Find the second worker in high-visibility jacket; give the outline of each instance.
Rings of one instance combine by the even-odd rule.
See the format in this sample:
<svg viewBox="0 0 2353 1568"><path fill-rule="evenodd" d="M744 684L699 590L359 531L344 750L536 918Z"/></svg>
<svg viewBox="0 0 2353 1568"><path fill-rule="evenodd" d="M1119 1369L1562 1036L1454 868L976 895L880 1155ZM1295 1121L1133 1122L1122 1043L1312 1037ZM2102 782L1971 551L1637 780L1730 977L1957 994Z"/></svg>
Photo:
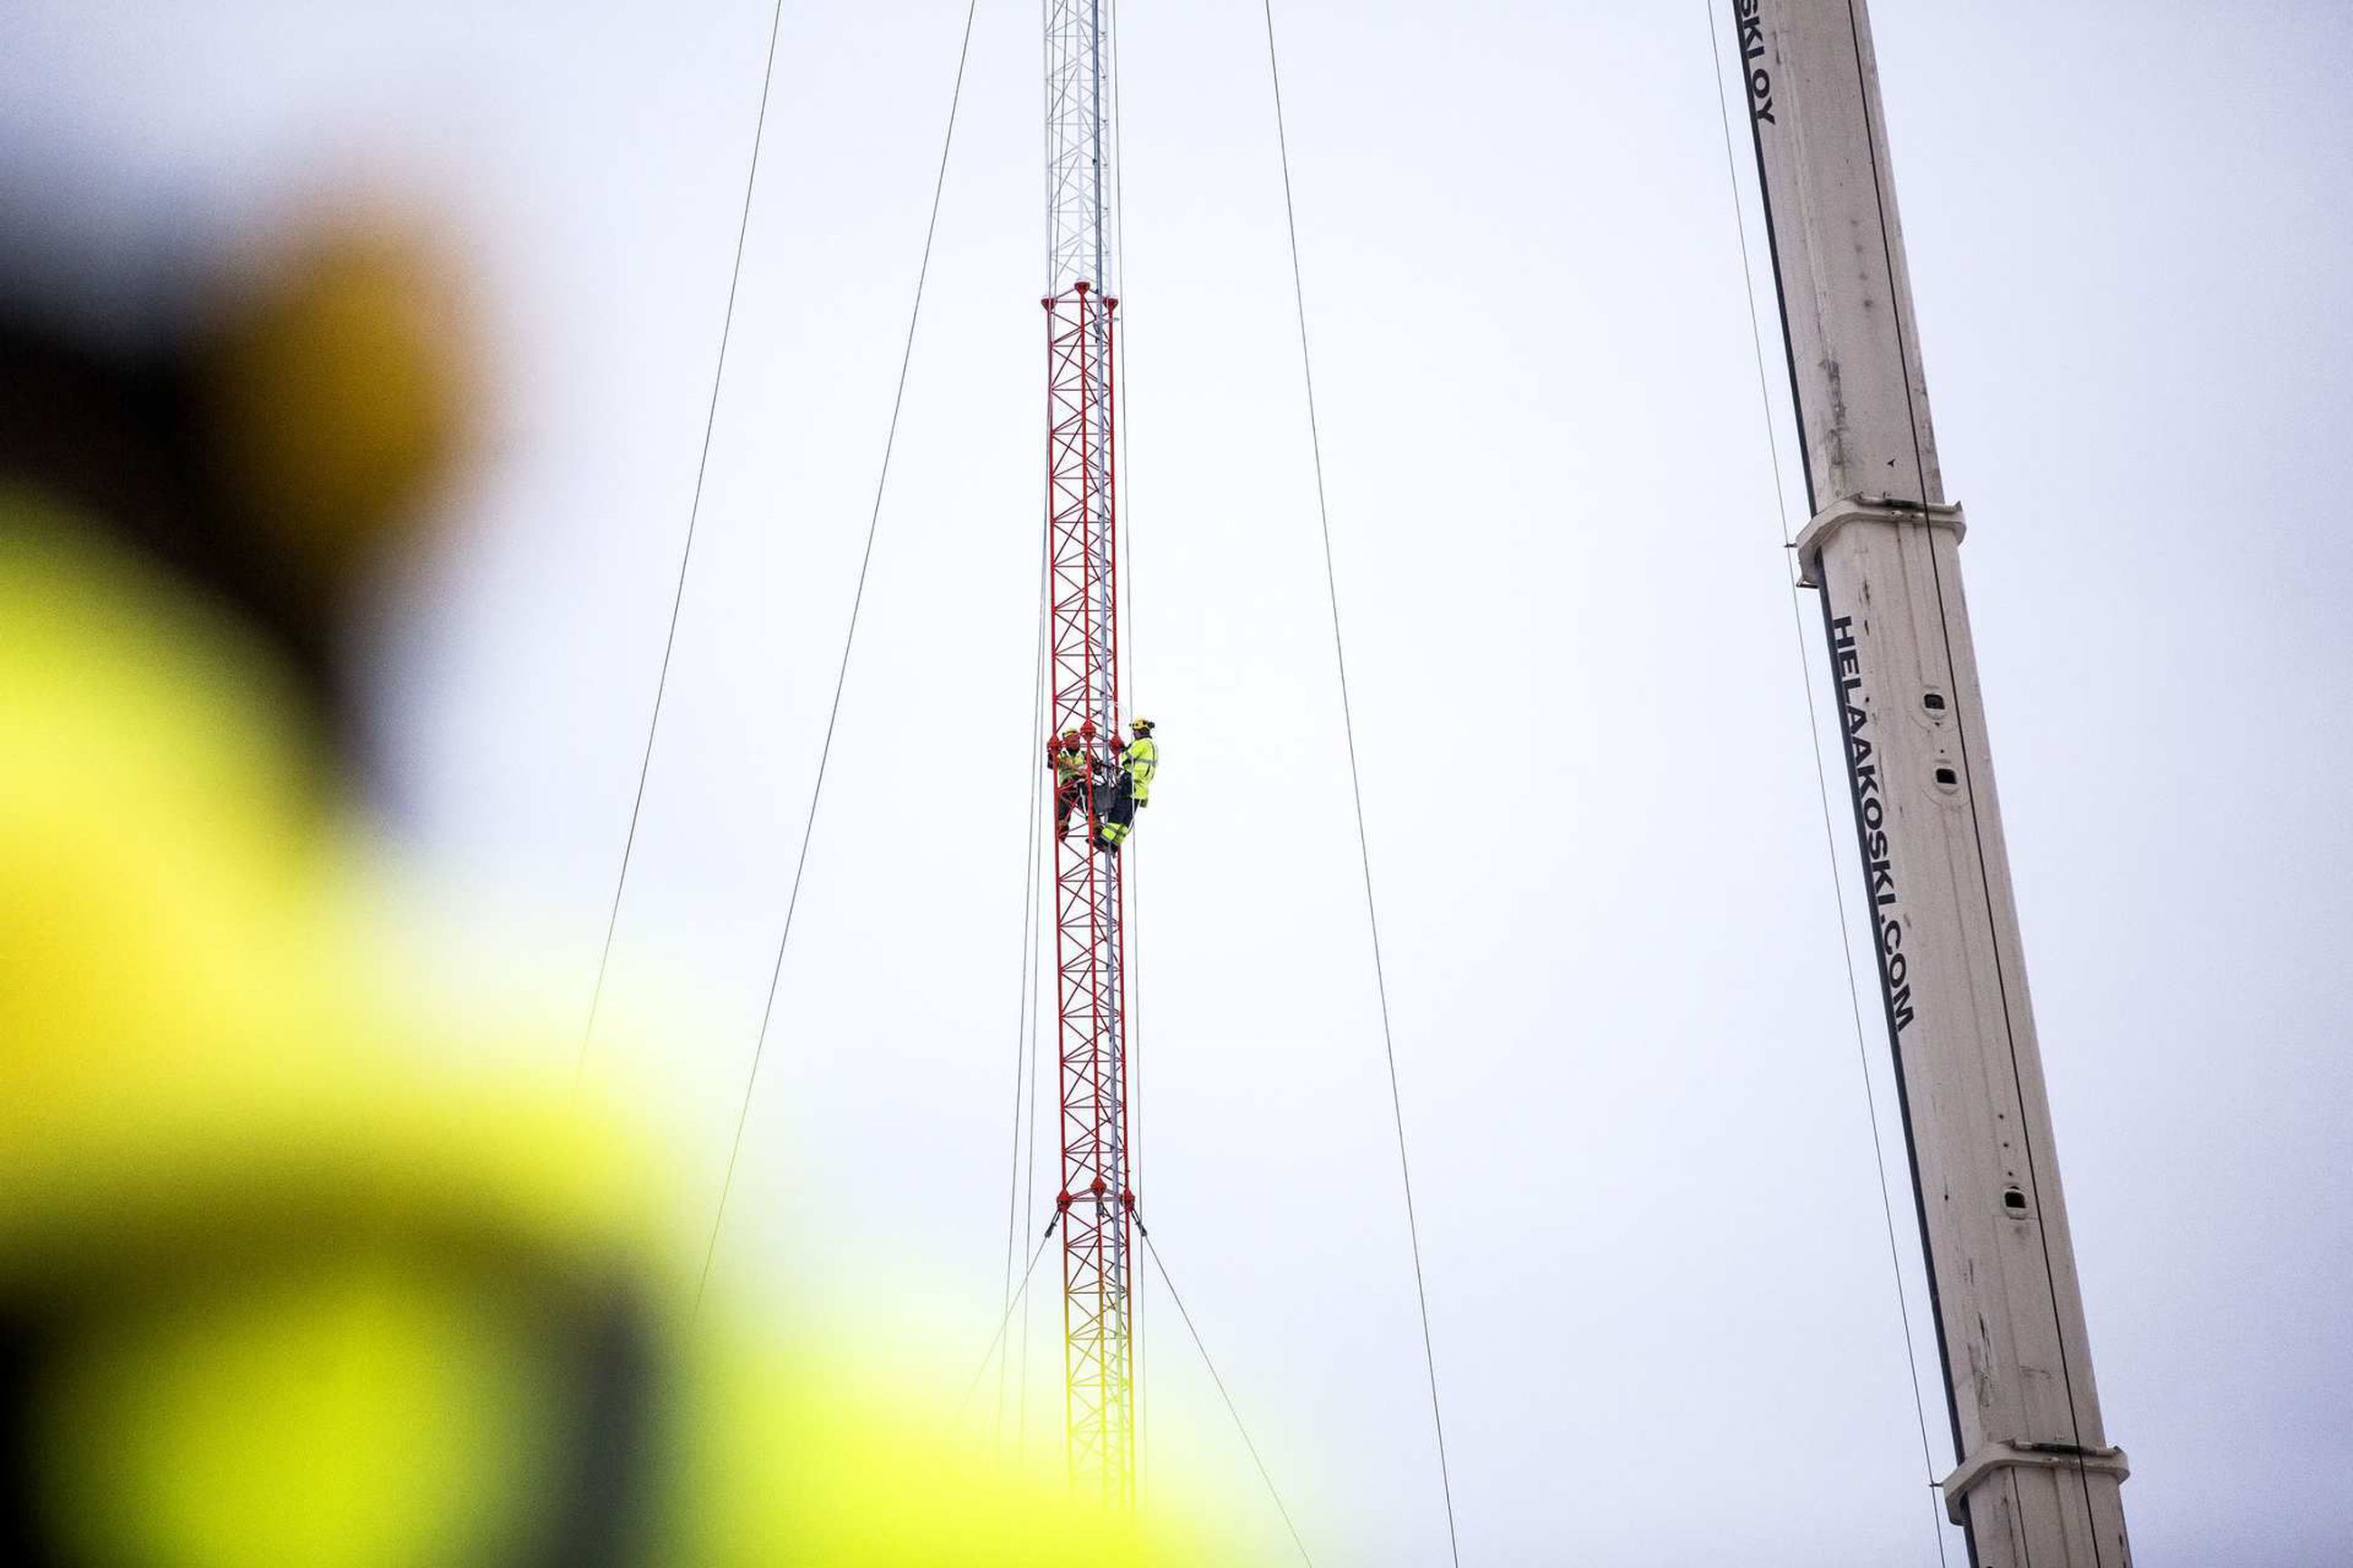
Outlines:
<svg viewBox="0 0 2353 1568"><path fill-rule="evenodd" d="M1135 810L1147 805L1158 759L1154 721L1138 717L1131 721L1132 740L1117 760L1117 773L1096 838L1098 847L1114 853L1131 834Z"/></svg>
<svg viewBox="0 0 2353 1568"><path fill-rule="evenodd" d="M1049 742L1049 760L1055 780L1056 827L1058 839L1067 837L1071 815L1083 806L1093 770L1084 748L1081 731L1072 728Z"/></svg>

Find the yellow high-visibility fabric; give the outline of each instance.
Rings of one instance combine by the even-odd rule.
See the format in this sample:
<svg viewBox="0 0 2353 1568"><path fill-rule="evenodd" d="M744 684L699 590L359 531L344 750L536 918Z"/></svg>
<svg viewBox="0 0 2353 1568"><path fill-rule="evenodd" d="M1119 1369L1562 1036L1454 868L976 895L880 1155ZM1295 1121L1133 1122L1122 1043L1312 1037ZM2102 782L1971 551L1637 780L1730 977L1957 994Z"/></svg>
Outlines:
<svg viewBox="0 0 2353 1568"><path fill-rule="evenodd" d="M0 1312L52 1325L50 1359L26 1371L18 1487L70 1560L207 1568L499 1568L531 1552L591 1402L528 1282L638 1305L652 1343L649 1426L628 1454L648 1500L625 1561L672 1568L1080 1562L1161 1565L1236 1560L1197 1538L1073 1504L1059 1483L993 1458L985 1433L952 1426L934 1394L838 1379L856 1352L832 1342L727 1336L723 1300L698 1323L691 1306L703 1215L671 1217L655 1172L622 1131L576 1105L567 1071L498 1077L432 1064L516 1057L510 1042L458 1053L401 994L368 922L351 833L269 661L229 624L33 496L0 490Z"/></svg>
<svg viewBox="0 0 2353 1568"><path fill-rule="evenodd" d="M1157 742L1148 734L1134 737L1121 757L1121 766L1134 782L1134 798L1138 805L1145 805L1148 800L1158 761Z"/></svg>

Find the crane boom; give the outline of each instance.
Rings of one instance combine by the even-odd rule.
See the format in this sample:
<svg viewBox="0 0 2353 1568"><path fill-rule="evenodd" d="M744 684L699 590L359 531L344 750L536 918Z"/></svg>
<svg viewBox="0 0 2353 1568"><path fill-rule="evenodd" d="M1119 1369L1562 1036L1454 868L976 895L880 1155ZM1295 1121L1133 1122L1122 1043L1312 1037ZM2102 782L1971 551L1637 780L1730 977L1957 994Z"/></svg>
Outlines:
<svg viewBox="0 0 2353 1568"><path fill-rule="evenodd" d="M1106 66L1110 41L1102 0L1049 0L1046 14L1048 276L1048 491L1046 508L1050 737L1076 729L1092 760L1111 752L1120 716L1113 294ZM1135 1486L1130 1169L1126 1053L1125 889L1119 855L1096 849L1084 827L1098 815L1092 775L1082 785L1084 821L1055 843L1051 900L1056 952L1062 1243L1068 1467L1073 1485L1118 1506L1132 1501Z"/></svg>
<svg viewBox="0 0 2353 1568"><path fill-rule="evenodd" d="M2129 1568L2120 1488L2127 1465L2103 1430L1994 784L1958 557L1964 518L1942 489L1864 0L1725 0L1740 60L1772 249L1812 517L1797 542L1802 581L1818 589L1847 755L1847 771L1958 1462L1941 1485L1949 1517L1968 1529L1974 1568Z"/></svg>

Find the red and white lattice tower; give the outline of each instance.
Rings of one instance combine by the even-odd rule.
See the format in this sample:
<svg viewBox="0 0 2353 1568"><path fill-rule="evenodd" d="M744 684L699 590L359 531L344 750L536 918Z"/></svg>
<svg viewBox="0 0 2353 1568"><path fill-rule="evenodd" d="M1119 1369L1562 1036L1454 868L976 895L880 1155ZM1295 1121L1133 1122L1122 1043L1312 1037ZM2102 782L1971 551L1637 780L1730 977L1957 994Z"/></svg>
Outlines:
<svg viewBox="0 0 2353 1568"><path fill-rule="evenodd" d="M1047 560L1051 735L1079 729L1095 758L1114 754L1120 714L1113 358L1113 312L1106 174L1111 167L1108 33L1102 0L1049 0L1046 58L1049 230ZM1057 985L1067 1445L1072 1484L1119 1506L1132 1501L1135 1486L1134 1363L1131 1304L1133 1197L1129 1172L1124 888L1119 857L1091 846L1096 806L1090 784L1083 816L1054 847L1052 894Z"/></svg>

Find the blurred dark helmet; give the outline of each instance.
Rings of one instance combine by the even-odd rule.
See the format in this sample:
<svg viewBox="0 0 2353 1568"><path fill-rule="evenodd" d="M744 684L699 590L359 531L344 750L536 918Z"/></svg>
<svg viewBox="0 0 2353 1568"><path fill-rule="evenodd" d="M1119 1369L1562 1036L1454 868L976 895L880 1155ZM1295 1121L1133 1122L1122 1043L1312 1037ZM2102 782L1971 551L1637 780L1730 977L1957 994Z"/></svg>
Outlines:
<svg viewBox="0 0 2353 1568"><path fill-rule="evenodd" d="M287 664L331 725L340 728L344 702L332 666L337 626L420 523L435 485L460 453L470 414L470 345L448 262L426 226L385 209L341 209L290 224L215 256L191 237L183 252L165 240L111 248L40 227L43 216L0 211L14 226L0 259L0 486L71 513L78 526L101 531L248 624Z"/></svg>

